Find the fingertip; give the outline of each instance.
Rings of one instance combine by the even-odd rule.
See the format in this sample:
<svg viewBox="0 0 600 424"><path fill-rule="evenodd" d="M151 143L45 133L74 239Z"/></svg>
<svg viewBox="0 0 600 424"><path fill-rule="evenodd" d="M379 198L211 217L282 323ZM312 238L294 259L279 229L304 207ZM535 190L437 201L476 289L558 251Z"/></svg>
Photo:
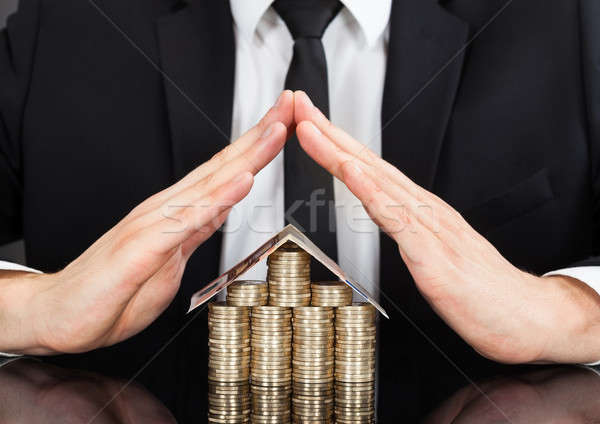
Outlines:
<svg viewBox="0 0 600 424"><path fill-rule="evenodd" d="M273 123L273 128L274 134L278 135L278 134L287 132L287 127L284 123L280 121L277 121Z"/></svg>
<svg viewBox="0 0 600 424"><path fill-rule="evenodd" d="M294 116L296 123L304 120L310 119L312 109L314 107L307 94L304 91L298 90L294 92Z"/></svg>
<svg viewBox="0 0 600 424"><path fill-rule="evenodd" d="M256 127L261 128L270 127L274 121L281 121L285 127L290 126L294 121L294 96L292 90L285 90L281 92L273 106L268 110L259 122Z"/></svg>
<svg viewBox="0 0 600 424"><path fill-rule="evenodd" d="M302 121L297 125L296 132L299 142L303 150L310 156L319 162L321 156L327 151L327 144L322 142L322 134L314 124L310 121Z"/></svg>
<svg viewBox="0 0 600 424"><path fill-rule="evenodd" d="M285 124L280 121L275 121L277 122L272 123L270 127L271 132L269 137L272 141L278 150L282 148L285 143L287 139L288 132L288 128Z"/></svg>
<svg viewBox="0 0 600 424"><path fill-rule="evenodd" d="M322 136L321 132L316 126L313 122L304 120L297 124L296 130L299 140L306 139L311 139Z"/></svg>
<svg viewBox="0 0 600 424"><path fill-rule="evenodd" d="M279 99L280 103L278 107L281 113L279 118L283 125L287 127L291 125L294 121L294 93L290 90L284 90L281 94Z"/></svg>

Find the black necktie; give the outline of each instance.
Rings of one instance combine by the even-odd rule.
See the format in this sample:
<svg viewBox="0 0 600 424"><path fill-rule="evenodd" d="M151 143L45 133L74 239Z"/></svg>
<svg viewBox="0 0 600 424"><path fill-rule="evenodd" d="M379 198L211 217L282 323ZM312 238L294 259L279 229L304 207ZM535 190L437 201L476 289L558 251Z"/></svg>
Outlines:
<svg viewBox="0 0 600 424"><path fill-rule="evenodd" d="M300 226L313 242L335 261L337 261L337 252L333 181L333 177L308 156L302 149L295 135L287 142L284 152L285 174L285 196L286 222ZM292 90L304 90L313 102L325 115L329 114L327 67L325 54L321 39L326 28L342 7L339 0L278 0L272 5L286 24L294 40L293 58L286 77L285 88ZM324 267L313 267L312 274L313 281L330 278Z"/></svg>

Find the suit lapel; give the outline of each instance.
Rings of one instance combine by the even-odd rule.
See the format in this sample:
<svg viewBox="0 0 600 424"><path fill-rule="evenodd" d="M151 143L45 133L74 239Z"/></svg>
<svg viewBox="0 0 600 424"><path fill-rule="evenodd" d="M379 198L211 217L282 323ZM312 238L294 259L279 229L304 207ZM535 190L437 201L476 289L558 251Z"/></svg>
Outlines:
<svg viewBox="0 0 600 424"><path fill-rule="evenodd" d="M228 1L214 1L192 0L178 11L159 20L157 26L161 63L161 68L165 74L163 80L168 112L172 142L172 158L175 177L179 179L195 167L207 160L215 153L228 144L230 138L233 98L235 49L232 19Z"/></svg>
<svg viewBox="0 0 600 424"><path fill-rule="evenodd" d="M460 78L464 54L457 54L466 43L469 31L468 25L442 8L436 0L397 0L393 2L384 97L382 107L382 129L383 157L396 166L415 182L427 189L432 187L442 143Z"/></svg>

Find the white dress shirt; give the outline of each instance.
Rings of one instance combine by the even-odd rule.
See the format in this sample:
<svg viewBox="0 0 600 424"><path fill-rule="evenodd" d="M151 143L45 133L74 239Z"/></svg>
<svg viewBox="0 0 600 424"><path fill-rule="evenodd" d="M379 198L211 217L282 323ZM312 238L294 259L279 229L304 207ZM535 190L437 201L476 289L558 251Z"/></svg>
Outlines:
<svg viewBox="0 0 600 424"><path fill-rule="evenodd" d="M388 29L392 0L342 0L344 7L329 25L322 39L327 60L329 85L330 115L332 122L379 154L381 153L381 110L387 55ZM256 123L274 103L282 90L292 56L293 40L285 24L270 6L273 0L230 0L234 23L236 47L236 61L232 131L233 141ZM284 163L282 152L256 176L254 185L249 195L234 208L226 223L220 265L222 272L240 261L284 226ZM379 290L379 232L356 197L339 180L333 180L336 205L338 256L340 266L378 298ZM570 276L583 281L600 293L600 267L566 268L550 273ZM246 273L244 279L266 279L266 264L261 263ZM0 261L0 269L24 269L20 266Z"/></svg>
<svg viewBox="0 0 600 424"><path fill-rule="evenodd" d="M388 25L391 8L391 0L368 1L364 0L344 0L344 7L327 28L322 39L327 60L331 120L376 152L381 153L381 107L385 75ZM291 61L294 42L284 22L270 6L273 0L231 0L236 42L236 63L232 135L233 141L256 123L273 104L283 89L286 75ZM266 240L281 230L284 225L284 165L283 152L258 174L251 192L236 208L226 223L221 261L221 271L226 270L244 258ZM379 273L379 229L369 218L359 200L338 180L334 180L338 252L338 262L343 269L377 296ZM244 277L250 279L266 279L266 264L262 263L247 272Z"/></svg>

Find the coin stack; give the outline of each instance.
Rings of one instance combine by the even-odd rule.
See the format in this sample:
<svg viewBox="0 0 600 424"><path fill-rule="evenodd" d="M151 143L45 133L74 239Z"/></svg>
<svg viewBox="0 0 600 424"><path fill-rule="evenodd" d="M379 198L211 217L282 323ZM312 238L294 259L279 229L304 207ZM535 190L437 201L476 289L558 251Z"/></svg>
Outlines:
<svg viewBox="0 0 600 424"><path fill-rule="evenodd" d="M291 323L292 313L290 308L274 306L258 306L252 308L252 333L251 340L252 354L251 363L252 423L289 423L291 419L290 400L292 389L292 377L291 352L292 330Z"/></svg>
<svg viewBox="0 0 600 424"><path fill-rule="evenodd" d="M330 306L334 307L347 306L352 304L352 299L353 295L352 290L348 285L341 281L328 281L324 282L311 283L311 305L316 306Z"/></svg>
<svg viewBox="0 0 600 424"><path fill-rule="evenodd" d="M209 315L208 319L209 333L209 368L208 372L209 386L208 404L209 408L208 423L249 423L250 411L250 398L248 388L248 381L250 369L250 343L249 308L245 307L229 306L222 302L209 304Z"/></svg>
<svg viewBox="0 0 600 424"><path fill-rule="evenodd" d="M375 354L376 338L375 309L369 303L355 303L350 306L341 307L336 309L335 328L335 410L337 423L369 423L374 422L375 410L374 406L375 394L374 388L375 376Z"/></svg>
<svg viewBox="0 0 600 424"><path fill-rule="evenodd" d="M268 273L267 277L269 286L269 305L288 307L305 306L310 304L311 295L310 286L311 282L310 277L310 262L311 258L309 254L294 243L287 242L268 257Z"/></svg>
<svg viewBox="0 0 600 424"><path fill-rule="evenodd" d="M334 402L334 309L330 307L296 307L293 311L293 349L292 353L293 375L292 414L294 422L301 423L326 423L333 422Z"/></svg>
<svg viewBox="0 0 600 424"><path fill-rule="evenodd" d="M266 305L268 301L268 287L266 282L262 281L246 280L248 281L237 281L231 284L227 289L227 296L226 300L228 305L237 306L257 306Z"/></svg>

